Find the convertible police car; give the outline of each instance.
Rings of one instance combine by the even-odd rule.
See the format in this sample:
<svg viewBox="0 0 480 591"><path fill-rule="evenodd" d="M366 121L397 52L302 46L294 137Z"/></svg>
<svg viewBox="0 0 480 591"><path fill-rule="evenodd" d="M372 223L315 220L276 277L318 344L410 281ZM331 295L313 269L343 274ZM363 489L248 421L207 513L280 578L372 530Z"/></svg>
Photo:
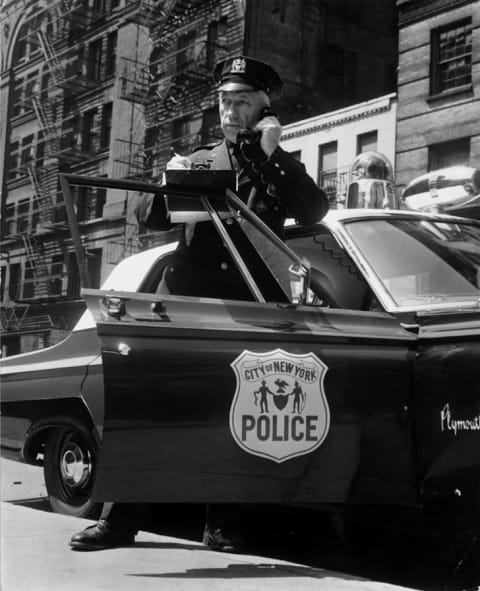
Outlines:
<svg viewBox="0 0 480 591"><path fill-rule="evenodd" d="M336 210L311 228L288 227L286 245L277 238L228 190L229 213L218 214L214 201L202 196L202 201L252 294L251 301L205 299L156 293L173 244L138 254L120 263L100 290L84 289L88 310L67 339L52 348L2 359L2 451L31 463L43 463L51 503L55 511L92 516L99 501L161 502L265 502L296 505L397 506L409 508L470 533L478 531L480 503L480 223L472 220L401 210ZM239 224L259 255L253 263L230 238L228 224Z"/></svg>

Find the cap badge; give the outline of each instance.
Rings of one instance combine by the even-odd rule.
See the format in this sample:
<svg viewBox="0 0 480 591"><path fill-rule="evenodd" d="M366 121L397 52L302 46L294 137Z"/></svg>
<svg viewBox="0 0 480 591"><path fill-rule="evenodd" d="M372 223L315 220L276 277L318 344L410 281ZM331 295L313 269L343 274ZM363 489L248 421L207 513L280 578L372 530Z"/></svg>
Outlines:
<svg viewBox="0 0 480 591"><path fill-rule="evenodd" d="M245 74L246 72L246 60L243 58L235 58L232 62L231 70L230 74Z"/></svg>

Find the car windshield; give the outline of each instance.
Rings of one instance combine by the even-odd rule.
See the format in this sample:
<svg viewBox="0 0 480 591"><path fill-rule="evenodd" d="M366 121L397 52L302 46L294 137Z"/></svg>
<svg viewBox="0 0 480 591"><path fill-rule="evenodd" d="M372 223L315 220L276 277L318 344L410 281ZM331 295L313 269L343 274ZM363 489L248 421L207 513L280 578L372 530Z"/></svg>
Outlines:
<svg viewBox="0 0 480 591"><path fill-rule="evenodd" d="M389 219L375 220L369 219L361 221L354 221L345 225L347 231L397 305L403 307L417 307L428 305L459 303L480 300L480 225L472 223L453 221L434 221L423 219Z"/></svg>

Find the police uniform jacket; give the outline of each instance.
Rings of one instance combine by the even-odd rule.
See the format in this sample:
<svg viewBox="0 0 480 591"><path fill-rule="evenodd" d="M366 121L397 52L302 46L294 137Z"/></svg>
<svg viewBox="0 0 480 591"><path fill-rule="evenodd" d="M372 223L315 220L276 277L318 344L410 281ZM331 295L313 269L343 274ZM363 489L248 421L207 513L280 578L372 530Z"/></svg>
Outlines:
<svg viewBox="0 0 480 591"><path fill-rule="evenodd" d="M307 225L319 221L329 209L327 197L306 172L303 164L278 147L268 160L259 163L245 160L237 144L230 144L224 139L220 144L200 148L189 156L193 169L228 170L236 169L238 176L238 195L278 236L283 237L283 225L287 217L295 218L300 224ZM178 247L172 254L164 275L164 279L169 292L173 294L193 296L251 300L251 295L221 239L212 223L208 221L185 225ZM149 195L142 199L137 208L137 218L144 227L153 230L166 230L171 228L163 197Z"/></svg>

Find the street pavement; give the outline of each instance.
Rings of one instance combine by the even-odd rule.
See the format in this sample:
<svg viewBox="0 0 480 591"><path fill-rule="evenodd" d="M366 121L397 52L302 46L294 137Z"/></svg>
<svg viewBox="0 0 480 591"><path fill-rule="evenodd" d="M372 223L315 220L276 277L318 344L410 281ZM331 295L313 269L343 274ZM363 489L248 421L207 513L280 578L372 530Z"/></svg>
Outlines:
<svg viewBox="0 0 480 591"><path fill-rule="evenodd" d="M131 546L96 552L74 552L68 546L69 537L92 522L33 508L46 506L46 495L40 469L2 459L1 548L1 591L147 591L151 590L182 591L293 591L394 591L406 588L291 562L253 555L220 553L211 551L198 542L141 531ZM8 466L8 477L4 476Z"/></svg>

